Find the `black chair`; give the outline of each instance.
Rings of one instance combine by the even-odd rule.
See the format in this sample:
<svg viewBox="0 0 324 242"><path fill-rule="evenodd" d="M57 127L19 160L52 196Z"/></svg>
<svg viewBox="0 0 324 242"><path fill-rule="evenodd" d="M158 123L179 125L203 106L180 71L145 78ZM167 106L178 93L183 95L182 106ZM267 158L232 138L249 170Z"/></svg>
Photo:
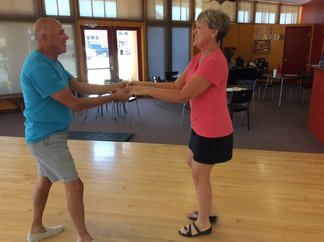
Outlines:
<svg viewBox="0 0 324 242"><path fill-rule="evenodd" d="M122 108L125 114L127 112L125 103L129 104L128 105L129 120L131 120L131 110L130 103L135 101L137 112L138 117L140 117L139 107L137 99L138 98L134 95L133 95L125 102L116 101L112 101L112 117L115 121L116 120L118 115L119 117L122 113ZM113 84L118 83L124 81L121 79L107 79L106 81L105 79L105 84ZM107 105L106 108L107 110Z"/></svg>
<svg viewBox="0 0 324 242"><path fill-rule="evenodd" d="M187 101L183 104L182 110L181 121L181 127L183 124L183 122L185 109L190 110L191 110L190 103L191 102Z"/></svg>
<svg viewBox="0 0 324 242"><path fill-rule="evenodd" d="M232 120L233 118L233 113L238 112L246 112L247 114L248 130L250 130L249 110L249 106L253 95L253 90L248 90L250 89L247 90L233 91L231 95L230 101L228 105L231 118Z"/></svg>
<svg viewBox="0 0 324 242"><path fill-rule="evenodd" d="M165 77L166 81L175 81L177 78L178 73L179 75L178 71L174 71L168 72L170 71L166 72L165 73Z"/></svg>
<svg viewBox="0 0 324 242"><path fill-rule="evenodd" d="M239 67L243 68L244 66L244 58L242 57L237 57L236 60L236 66Z"/></svg>
<svg viewBox="0 0 324 242"><path fill-rule="evenodd" d="M161 79L160 76L152 75L152 81L156 83L161 82L163 81Z"/></svg>
<svg viewBox="0 0 324 242"><path fill-rule="evenodd" d="M252 102L252 106L253 114L255 114L255 105L254 100L255 90L257 82L257 80L255 79L251 80L243 79L237 79L237 85L240 86L244 87L250 90L253 90Z"/></svg>
<svg viewBox="0 0 324 242"><path fill-rule="evenodd" d="M305 93L306 89L310 89L312 88L313 80L313 73L311 72L302 72L300 76L300 86L302 94L301 97L301 104L304 104L305 100Z"/></svg>
<svg viewBox="0 0 324 242"><path fill-rule="evenodd" d="M103 105L99 105L98 107L97 105L97 114L100 114L103 116L104 114L103 109ZM90 94L88 95L84 95L84 97L89 98L98 97L103 95L94 94ZM85 119L87 119L88 115L88 109L86 109L85 112ZM106 111L108 111L107 103L106 105L105 103L106 107ZM105 95L111 95L109 94L102 94ZM95 116L98 117L97 115Z"/></svg>

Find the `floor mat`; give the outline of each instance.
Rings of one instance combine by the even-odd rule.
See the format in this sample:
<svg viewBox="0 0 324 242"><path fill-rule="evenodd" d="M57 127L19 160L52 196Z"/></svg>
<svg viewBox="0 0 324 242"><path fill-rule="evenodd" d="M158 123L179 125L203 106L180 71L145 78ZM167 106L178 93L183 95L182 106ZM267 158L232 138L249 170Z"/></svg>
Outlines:
<svg viewBox="0 0 324 242"><path fill-rule="evenodd" d="M69 131L69 139L78 140L88 140L107 141L111 141L124 142L129 140L134 134L132 133L113 133L97 132L93 132L73 131Z"/></svg>

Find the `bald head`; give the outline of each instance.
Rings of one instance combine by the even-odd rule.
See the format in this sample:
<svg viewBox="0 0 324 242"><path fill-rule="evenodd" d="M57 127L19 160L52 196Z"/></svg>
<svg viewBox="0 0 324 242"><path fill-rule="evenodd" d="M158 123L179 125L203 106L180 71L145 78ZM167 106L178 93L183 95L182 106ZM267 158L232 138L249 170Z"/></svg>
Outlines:
<svg viewBox="0 0 324 242"><path fill-rule="evenodd" d="M37 42L40 40L40 37L42 33L48 34L53 30L55 26L60 25L62 24L57 20L53 18L39 18L33 25L33 33Z"/></svg>
<svg viewBox="0 0 324 242"><path fill-rule="evenodd" d="M39 50L46 55L54 59L55 59L61 54L66 52L66 41L68 38L61 23L57 20L53 18L39 18L33 25L33 33Z"/></svg>

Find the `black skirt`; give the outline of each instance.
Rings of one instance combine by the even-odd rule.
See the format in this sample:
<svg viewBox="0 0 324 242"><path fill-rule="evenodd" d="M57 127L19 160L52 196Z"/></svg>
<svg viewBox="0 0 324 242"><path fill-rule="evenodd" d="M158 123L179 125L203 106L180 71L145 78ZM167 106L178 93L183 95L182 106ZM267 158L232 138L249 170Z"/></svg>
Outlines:
<svg viewBox="0 0 324 242"><path fill-rule="evenodd" d="M189 147L193 153L193 159L200 163L209 164L213 164L225 162L231 160L232 156L233 148L233 133L227 136L214 138L208 138L200 136L191 129L191 134L189 143Z"/></svg>

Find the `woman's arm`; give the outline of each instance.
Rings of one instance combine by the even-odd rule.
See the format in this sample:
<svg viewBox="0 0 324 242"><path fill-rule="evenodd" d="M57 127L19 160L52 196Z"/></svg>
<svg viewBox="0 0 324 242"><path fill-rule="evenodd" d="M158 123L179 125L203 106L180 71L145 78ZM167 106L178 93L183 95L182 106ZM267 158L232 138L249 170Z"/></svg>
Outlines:
<svg viewBox="0 0 324 242"><path fill-rule="evenodd" d="M209 81L199 76L195 76L185 85L183 85L181 89L166 89L157 87L147 86L135 86L131 87L130 93L136 95L148 95L158 99L171 102L182 103L197 96L198 96L208 89L211 84Z"/></svg>
<svg viewBox="0 0 324 242"><path fill-rule="evenodd" d="M187 68L177 79L175 82L150 82L152 81L146 82L132 81L127 84L130 86L141 86L152 87L162 89L166 89L179 90L183 87L185 82L184 81L185 77L187 74Z"/></svg>

